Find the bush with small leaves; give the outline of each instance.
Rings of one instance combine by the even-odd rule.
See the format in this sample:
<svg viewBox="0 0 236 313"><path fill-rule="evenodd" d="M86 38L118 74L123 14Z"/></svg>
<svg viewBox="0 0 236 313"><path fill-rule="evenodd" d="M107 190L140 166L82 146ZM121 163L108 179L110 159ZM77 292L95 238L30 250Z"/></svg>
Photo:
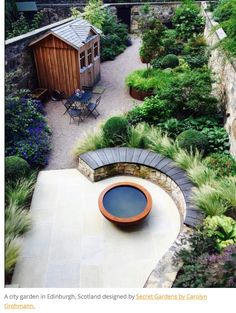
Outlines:
<svg viewBox="0 0 236 313"><path fill-rule="evenodd" d="M28 176L30 171L30 167L28 163L23 159L21 157L15 156L9 156L5 158L5 174L6 180L16 180L22 177Z"/></svg>
<svg viewBox="0 0 236 313"><path fill-rule="evenodd" d="M185 131L184 131L177 136L176 139L180 147L180 148L184 149L188 151L195 151L197 150L203 153L206 151L208 145L208 141L206 136L200 132L192 129L190 129Z"/></svg>
<svg viewBox="0 0 236 313"><path fill-rule="evenodd" d="M204 164L209 168L216 172L217 177L221 177L228 176L233 175L231 176L236 176L236 162L233 157L229 154L219 153L212 153L204 159Z"/></svg>

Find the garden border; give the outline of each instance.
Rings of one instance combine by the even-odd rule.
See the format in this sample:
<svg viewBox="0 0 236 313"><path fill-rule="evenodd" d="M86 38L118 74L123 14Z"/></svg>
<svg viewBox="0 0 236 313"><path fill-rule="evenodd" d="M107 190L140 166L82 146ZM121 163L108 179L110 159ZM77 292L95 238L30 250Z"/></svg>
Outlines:
<svg viewBox="0 0 236 313"><path fill-rule="evenodd" d="M141 177L149 180L159 185L168 192L176 204L179 210L181 218L181 222L191 227L195 227L203 221L204 215L202 211L194 205L191 198L192 190L194 186L188 178L185 172L176 165L173 161L168 158L149 150L143 149L123 147L115 147L113 148L105 148L94 151L90 151L80 155L79 159L78 170L81 172L93 182L101 180L107 177L124 174Z"/></svg>

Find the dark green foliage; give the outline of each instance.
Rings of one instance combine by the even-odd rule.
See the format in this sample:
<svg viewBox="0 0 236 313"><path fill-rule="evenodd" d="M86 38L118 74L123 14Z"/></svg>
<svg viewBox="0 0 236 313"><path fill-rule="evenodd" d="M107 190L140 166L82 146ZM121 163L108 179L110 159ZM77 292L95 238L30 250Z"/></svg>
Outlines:
<svg viewBox="0 0 236 313"><path fill-rule="evenodd" d="M136 124L140 122L146 122L152 124L162 121L168 118L173 114L172 109L171 107L166 104L166 102L159 99L158 96L152 96L154 97L146 98L143 104L135 107L128 113L127 117L131 125L132 124Z"/></svg>
<svg viewBox="0 0 236 313"><path fill-rule="evenodd" d="M220 253L215 249L216 243L214 238L208 238L204 233L198 232L191 236L189 241L191 249L183 249L178 253L177 258L180 258L184 264L180 270L172 287L189 288L205 288L216 287L214 288L226 287L231 288L236 287L236 275L235 271L236 265L236 245L228 246Z"/></svg>
<svg viewBox="0 0 236 313"><path fill-rule="evenodd" d="M187 130L178 135L176 139L177 140L180 147L181 148L186 150L190 152L191 151L195 151L196 149L201 152L205 152L208 146L208 141L206 136L200 132L192 129L188 129L190 130Z"/></svg>
<svg viewBox="0 0 236 313"><path fill-rule="evenodd" d="M204 134L207 136L209 144L207 151L207 152L211 153L215 152L222 153L229 153L229 147L230 147L228 134L227 134L226 130L222 127L214 127L212 128L205 128L202 130L202 134Z"/></svg>
<svg viewBox="0 0 236 313"><path fill-rule="evenodd" d="M204 18L199 15L200 11L200 8L192 1L193 2L189 2L182 5L178 8L176 10L174 15L173 20L174 25L179 37L184 40L186 40L202 32L204 28Z"/></svg>
<svg viewBox="0 0 236 313"><path fill-rule="evenodd" d="M221 45L225 50L229 56L231 56L236 57L236 0L222 0L224 1L220 1L217 7L214 12L214 17L220 24L228 36L222 41Z"/></svg>
<svg viewBox="0 0 236 313"><path fill-rule="evenodd" d="M28 175L30 171L30 167L28 163L23 159L21 157L15 156L10 156L5 158L5 176L6 180L10 180L14 181L22 177L24 177Z"/></svg>
<svg viewBox="0 0 236 313"><path fill-rule="evenodd" d="M210 128L218 127L221 125L219 120L216 118L211 117L207 116L201 116L203 117L199 117L195 118L191 117L181 120L175 119L177 118L172 118L163 122L157 125L163 129L163 131L167 132L168 136L174 139L182 132L188 129L192 129L196 130L201 131L205 128L211 129Z"/></svg>
<svg viewBox="0 0 236 313"><path fill-rule="evenodd" d="M215 9L213 14L214 18L217 22L222 22L228 20L232 17L233 10L235 9L236 4L236 0L221 0L218 5Z"/></svg>
<svg viewBox="0 0 236 313"><path fill-rule="evenodd" d="M101 57L102 61L110 60L114 60L116 56L123 52L125 50L128 38L128 30L126 25L122 23L118 22L116 16L109 11L108 10L104 10L105 14L105 18L102 25L102 29L103 34L101 37Z"/></svg>
<svg viewBox="0 0 236 313"><path fill-rule="evenodd" d="M107 146L118 146L123 144L127 141L129 129L129 125L127 120L125 117L119 116L114 116L107 120L103 127L103 135L104 141Z"/></svg>
<svg viewBox="0 0 236 313"><path fill-rule="evenodd" d="M192 115L196 116L207 115L215 114L217 110L217 99L211 95L211 89L212 91L211 82L212 82L211 77L209 71L201 71L193 70L191 71L187 71L177 76L173 76L172 81L164 88L159 93L160 99L164 100L169 104L173 106L174 110L174 115L177 117L187 117Z"/></svg>
<svg viewBox="0 0 236 313"><path fill-rule="evenodd" d="M34 16L33 20L30 22L28 22L23 14L21 13L20 17L15 21L11 23L6 35L7 39L24 34L25 33L32 31L40 27L41 22L43 17L43 12L39 11Z"/></svg>
<svg viewBox="0 0 236 313"><path fill-rule="evenodd" d="M168 68L174 68L178 66L179 65L179 61L177 56L173 54L168 54L164 56L164 57L153 60L152 64L154 68L159 68L163 69Z"/></svg>
<svg viewBox="0 0 236 313"><path fill-rule="evenodd" d="M206 159L205 157L204 162L207 166L209 168L215 171L215 172L218 177L231 176L235 176L236 174L236 162L233 157L230 154L214 153L212 154L210 154Z"/></svg>
<svg viewBox="0 0 236 313"><path fill-rule="evenodd" d="M204 54L194 55L188 55L184 57L184 59L188 64L191 69L198 68L200 68L208 64L208 56L207 56L203 53Z"/></svg>
<svg viewBox="0 0 236 313"><path fill-rule="evenodd" d="M181 53L183 49L183 42L177 38L178 36L177 31L174 29L167 29L162 32L161 41L162 45L164 49L164 53L167 54L173 54L177 55L181 54Z"/></svg>

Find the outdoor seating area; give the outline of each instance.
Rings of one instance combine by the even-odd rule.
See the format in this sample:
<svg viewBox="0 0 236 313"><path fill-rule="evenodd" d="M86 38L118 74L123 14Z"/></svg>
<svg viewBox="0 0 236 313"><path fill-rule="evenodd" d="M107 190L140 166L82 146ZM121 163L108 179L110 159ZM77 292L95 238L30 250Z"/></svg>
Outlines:
<svg viewBox="0 0 236 313"><path fill-rule="evenodd" d="M93 95L92 89L90 89L86 87L82 90L77 89L70 97L66 99L62 99L62 97L61 96L61 100L65 108L65 110L64 114L68 113L70 117L70 124L73 119L74 122L77 117L78 119L78 123L82 121L86 118L92 115L95 119L100 115L97 109L98 106L101 100L101 96L100 96L94 101L92 101ZM64 95L64 93L61 94Z"/></svg>

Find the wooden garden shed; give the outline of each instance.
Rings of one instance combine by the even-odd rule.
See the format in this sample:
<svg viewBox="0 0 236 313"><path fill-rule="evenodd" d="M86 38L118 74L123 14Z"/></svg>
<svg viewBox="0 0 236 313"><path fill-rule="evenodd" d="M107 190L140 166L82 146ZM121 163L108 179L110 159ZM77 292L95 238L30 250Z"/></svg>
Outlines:
<svg viewBox="0 0 236 313"><path fill-rule="evenodd" d="M101 31L82 18L78 18L52 29L41 37L29 44L33 50L34 58L37 72L39 88L43 88L48 89L50 93L54 90L64 91L66 96L71 95L76 89L80 89L84 86L91 87L100 80L100 37Z"/></svg>

